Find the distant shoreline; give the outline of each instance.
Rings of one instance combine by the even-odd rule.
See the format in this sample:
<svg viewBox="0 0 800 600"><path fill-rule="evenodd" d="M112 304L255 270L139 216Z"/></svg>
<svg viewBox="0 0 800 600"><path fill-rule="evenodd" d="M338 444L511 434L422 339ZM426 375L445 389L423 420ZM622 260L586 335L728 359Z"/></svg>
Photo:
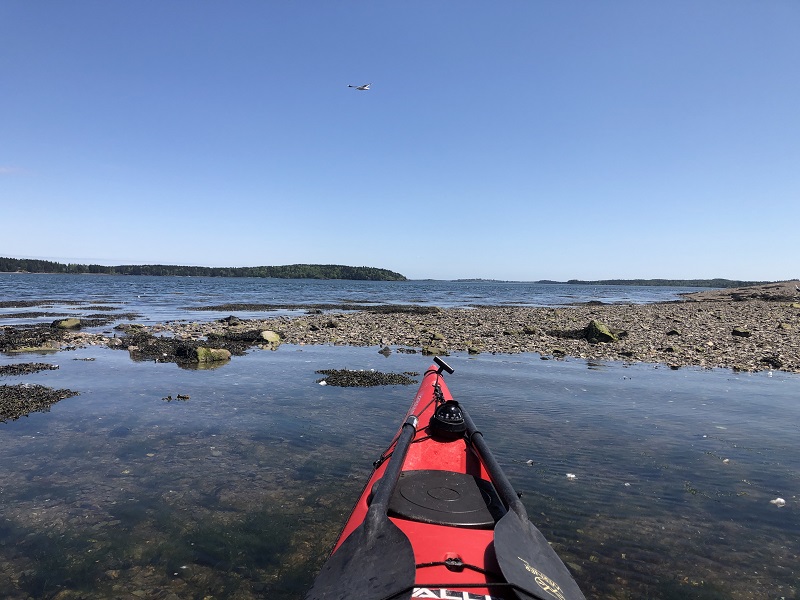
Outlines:
<svg viewBox="0 0 800 600"><path fill-rule="evenodd" d="M288 279L332 279L378 281L407 281L406 277L399 273L382 268L328 264L298 264L274 266L234 267L212 267L152 264L148 265L126 265L108 266L93 264L67 264L50 261L0 257L0 273L55 274L89 274L204 277L246 277Z"/></svg>
<svg viewBox="0 0 800 600"><path fill-rule="evenodd" d="M0 274L27 275L65 274L70 275L161 276L186 277L243 278L305 279L371 281L444 281L463 284L480 283L558 285L668 287L727 289L786 283L786 281L747 281L718 278L710 279L621 279L583 280L571 279L566 281L546 280L525 281L478 278L452 279L410 279L399 273L374 267L353 267L341 265L327 265L307 264L253 267L203 267L164 265L123 265L110 267L53 263L64 268L7 269L8 261L20 260L0 258Z"/></svg>

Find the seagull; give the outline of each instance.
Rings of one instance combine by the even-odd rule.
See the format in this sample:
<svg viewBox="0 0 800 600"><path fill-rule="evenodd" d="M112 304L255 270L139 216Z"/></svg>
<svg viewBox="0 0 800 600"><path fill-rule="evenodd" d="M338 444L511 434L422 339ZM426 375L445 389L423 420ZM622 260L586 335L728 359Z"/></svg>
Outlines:
<svg viewBox="0 0 800 600"><path fill-rule="evenodd" d="M349 85L348 86L349 88L353 88L360 91L366 91L370 89L371 83L370 83L359 86Z"/></svg>

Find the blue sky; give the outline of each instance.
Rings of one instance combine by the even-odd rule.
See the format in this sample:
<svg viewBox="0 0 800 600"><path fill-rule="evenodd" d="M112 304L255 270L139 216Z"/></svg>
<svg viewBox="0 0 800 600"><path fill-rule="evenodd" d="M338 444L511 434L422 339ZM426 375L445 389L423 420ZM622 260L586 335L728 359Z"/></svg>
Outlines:
<svg viewBox="0 0 800 600"><path fill-rule="evenodd" d="M330 263L390 268L411 278L584 279L611 278L709 278L774 280L800 277L800 6L796 0L582 1L224 2L198 0L121 2L3 0L0 9L0 256L104 264L147 263L235 266ZM365 93L346 86L370 82Z"/></svg>

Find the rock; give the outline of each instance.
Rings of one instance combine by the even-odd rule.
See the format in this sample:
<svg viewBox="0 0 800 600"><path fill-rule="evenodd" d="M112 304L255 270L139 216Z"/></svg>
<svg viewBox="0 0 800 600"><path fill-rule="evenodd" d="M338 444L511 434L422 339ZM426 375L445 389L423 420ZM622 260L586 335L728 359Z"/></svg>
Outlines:
<svg viewBox="0 0 800 600"><path fill-rule="evenodd" d="M208 362L217 362L230 360L231 356L231 352L225 349L215 348L199 347L195 349L195 354L197 362L203 363Z"/></svg>
<svg viewBox="0 0 800 600"><path fill-rule="evenodd" d="M328 369L315 371L319 374L327 376L325 378L317 381L320 385L327 385L343 387L365 387L391 385L410 385L418 382L411 377L417 375L417 373L408 372L404 373L384 373L372 370L366 371L357 371L345 369Z"/></svg>
<svg viewBox="0 0 800 600"><path fill-rule="evenodd" d="M750 331L742 327L734 327L731 333L733 336L742 337L749 337L752 335Z"/></svg>
<svg viewBox="0 0 800 600"><path fill-rule="evenodd" d="M538 333L538 329L535 327L531 325L527 325L523 327L523 333L527 335L535 335Z"/></svg>
<svg viewBox="0 0 800 600"><path fill-rule="evenodd" d="M242 323L241 319L233 315L224 318L220 320L220 322L225 323L231 326L236 325L238 325Z"/></svg>
<svg viewBox="0 0 800 600"><path fill-rule="evenodd" d="M56 390L36 384L20 384L16 385L0 385L0 423L14 420L34 412L48 412L51 406L61 400L77 395L79 393L66 389L60 389Z"/></svg>
<svg viewBox="0 0 800 600"><path fill-rule="evenodd" d="M618 341L618 336L613 333L606 324L594 319L593 318L584 330L585 337L588 341L603 342L609 343Z"/></svg>
<svg viewBox="0 0 800 600"><path fill-rule="evenodd" d="M60 319L52 322L52 327L59 329L76 329L80 328L81 324L80 319L76 318L69 318L65 319Z"/></svg>
<svg viewBox="0 0 800 600"><path fill-rule="evenodd" d="M667 337L668 336L679 336L682 334L676 329L672 329L666 332Z"/></svg>
<svg viewBox="0 0 800 600"><path fill-rule="evenodd" d="M481 353L481 349L478 347L474 345L469 345L467 349L468 353L473 355Z"/></svg>
<svg viewBox="0 0 800 600"><path fill-rule="evenodd" d="M783 361L780 360L779 356L775 355L768 355L761 358L760 362L769 366L775 369L779 369L783 367Z"/></svg>
<svg viewBox="0 0 800 600"><path fill-rule="evenodd" d="M270 330L265 330L260 333L260 338L265 342L269 344L281 344L281 338L279 334L274 331Z"/></svg>
<svg viewBox="0 0 800 600"><path fill-rule="evenodd" d="M442 356L447 356L448 354L444 348L432 345L422 346L422 354L429 356L433 355Z"/></svg>
<svg viewBox="0 0 800 600"><path fill-rule="evenodd" d="M0 376L10 376L30 374L46 370L55 370L59 368L58 365L53 365L45 363L15 363L17 364L4 365L0 366Z"/></svg>

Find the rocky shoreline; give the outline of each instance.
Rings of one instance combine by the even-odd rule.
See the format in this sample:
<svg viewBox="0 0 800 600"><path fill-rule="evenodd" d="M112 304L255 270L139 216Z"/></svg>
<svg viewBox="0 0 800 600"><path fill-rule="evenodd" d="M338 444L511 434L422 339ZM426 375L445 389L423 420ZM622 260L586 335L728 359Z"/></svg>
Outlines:
<svg viewBox="0 0 800 600"><path fill-rule="evenodd" d="M483 306L441 309L430 307L400 306L314 307L299 315L245 320L233 316L214 322L172 322L148 326L132 324L117 325L118 334L81 332L79 319L56 320L51 327L5 327L0 329L0 351L25 351L34 348L67 349L91 345L102 345L130 351L132 359L175 362L183 366L222 362L253 347L276 349L280 344L378 346L385 354L394 351L445 355L452 352L486 353L539 353L544 358L574 357L589 360L657 363L676 368L688 366L749 371L777 370L800 373L800 281L752 287L709 291L686 295L683 301L639 305L594 303L564 307Z"/></svg>
<svg viewBox="0 0 800 600"><path fill-rule="evenodd" d="M689 294L682 301L639 305L617 305L591 304L556 308L524 307L481 307L440 309L384 306L376 309L323 311L316 308L298 316L243 320L232 316L215 322L173 322L151 326L121 325L129 337L86 333L76 330L60 330L61 343L71 346L102 345L128 350L146 360L197 361L195 348L209 347L239 354L247 347L275 348L281 343L368 346L378 346L385 352L395 351L445 355L451 352L490 353L539 353L544 358L573 357L590 360L657 363L675 367L726 368L739 371L777 370L800 373L800 282L793 282Z"/></svg>

